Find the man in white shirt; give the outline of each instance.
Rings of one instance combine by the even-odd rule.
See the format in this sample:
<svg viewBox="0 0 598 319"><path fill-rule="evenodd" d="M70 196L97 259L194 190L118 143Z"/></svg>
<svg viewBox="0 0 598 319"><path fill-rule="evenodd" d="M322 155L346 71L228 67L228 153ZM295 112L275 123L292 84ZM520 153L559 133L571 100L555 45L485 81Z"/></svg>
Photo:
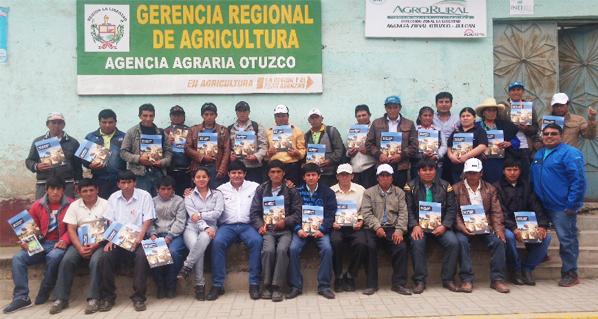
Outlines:
<svg viewBox="0 0 598 319"><path fill-rule="evenodd" d="M100 238L94 236L93 229L103 232L103 216L108 209L108 201L98 196L99 189L94 180L85 178L80 181L78 187L80 198L71 204L65 214L63 221L67 225L67 229L71 243L62 260L59 267L57 283L54 292L57 299L50 308L50 314L56 314L68 307L70 292L76 270L79 264L84 260L89 260L90 282L86 297L88 303L85 310L85 314L91 314L98 311L99 288L100 283L98 269L98 264L105 243L100 234ZM85 242L81 242L78 235L78 228L86 223L91 231L87 234L89 239Z"/></svg>
<svg viewBox="0 0 598 319"><path fill-rule="evenodd" d="M224 210L218 221L219 226L212 245L212 279L213 285L206 298L208 300L215 300L224 293L224 284L226 273L226 250L233 242L242 241L249 249L249 292L251 299L260 299L259 287L261 280L261 262L262 238L250 222L250 207L258 184L254 182L245 180L246 168L243 162L237 160L230 163L228 169L228 173L230 181L218 187L224 197Z"/></svg>
<svg viewBox="0 0 598 319"><path fill-rule="evenodd" d="M99 311L109 311L115 303L116 296L115 275L117 265L134 260L134 279L133 288L134 292L131 296L135 311L146 311L145 299L147 274L149 267L144 251L141 244L156 215L153 200L150 194L146 191L136 188L136 175L128 170L119 174L117 185L120 190L112 194L108 200L109 208L103 217L110 223L119 223L138 230L139 232L135 239L131 251L127 250L110 242L105 245L100 261L101 282Z"/></svg>
<svg viewBox="0 0 598 319"><path fill-rule="evenodd" d="M345 206L350 206L354 205L354 207L346 207L354 212L353 216L342 216L335 218L330 239L333 250L333 267L335 275L335 292L348 291L355 291L355 280L360 266L367 253L367 238L363 229L363 217L358 214L365 189L363 186L352 182L353 176L352 166L349 164L342 164L337 167L336 177L339 183L330 187L335 194L337 201L337 215ZM343 264L344 254L349 247L350 249L350 263L347 271L343 274Z"/></svg>
<svg viewBox="0 0 598 319"><path fill-rule="evenodd" d="M447 140L460 123L460 118L458 112L451 113L451 109L453 105L453 97L451 93L447 92L440 92L435 96L436 112L433 118L433 124L435 128L441 131L441 145L447 145ZM438 154L440 155L438 167L438 176L445 180L449 180L451 164L447 157L444 157L444 154Z"/></svg>

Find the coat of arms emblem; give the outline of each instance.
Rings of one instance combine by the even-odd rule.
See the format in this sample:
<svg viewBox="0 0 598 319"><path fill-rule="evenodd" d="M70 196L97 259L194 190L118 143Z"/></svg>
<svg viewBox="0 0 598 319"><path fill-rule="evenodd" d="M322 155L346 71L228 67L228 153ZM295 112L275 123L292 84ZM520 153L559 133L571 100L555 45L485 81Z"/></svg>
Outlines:
<svg viewBox="0 0 598 319"><path fill-rule="evenodd" d="M124 25L121 24L117 26L111 23L109 18L106 14L104 17L104 22L101 24L92 23L91 28L91 34L93 41L99 44L98 49L116 49L118 43L122 38L124 34Z"/></svg>
<svg viewBox="0 0 598 319"><path fill-rule="evenodd" d="M129 52L130 36L129 5L86 4L84 6L84 22L85 52Z"/></svg>

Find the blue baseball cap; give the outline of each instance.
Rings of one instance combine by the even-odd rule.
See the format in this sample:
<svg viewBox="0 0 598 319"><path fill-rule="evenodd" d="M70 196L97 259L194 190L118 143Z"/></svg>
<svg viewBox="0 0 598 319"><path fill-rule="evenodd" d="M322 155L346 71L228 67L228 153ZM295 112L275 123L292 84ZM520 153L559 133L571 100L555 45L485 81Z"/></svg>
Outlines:
<svg viewBox="0 0 598 319"><path fill-rule="evenodd" d="M397 96L390 96L385 99L384 105L395 104L401 104L401 101L399 97Z"/></svg>
<svg viewBox="0 0 598 319"><path fill-rule="evenodd" d="M514 88L519 88L523 89L525 88L522 82L518 81L514 81L509 84L508 89L509 91L513 89Z"/></svg>

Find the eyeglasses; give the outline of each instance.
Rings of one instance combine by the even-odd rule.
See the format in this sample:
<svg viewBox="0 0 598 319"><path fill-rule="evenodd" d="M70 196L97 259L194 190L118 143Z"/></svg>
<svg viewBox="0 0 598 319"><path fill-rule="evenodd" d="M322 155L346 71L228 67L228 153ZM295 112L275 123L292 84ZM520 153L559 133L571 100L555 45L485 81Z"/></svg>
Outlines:
<svg viewBox="0 0 598 319"><path fill-rule="evenodd" d="M544 136L558 136L561 134L558 132L545 132L541 134Z"/></svg>

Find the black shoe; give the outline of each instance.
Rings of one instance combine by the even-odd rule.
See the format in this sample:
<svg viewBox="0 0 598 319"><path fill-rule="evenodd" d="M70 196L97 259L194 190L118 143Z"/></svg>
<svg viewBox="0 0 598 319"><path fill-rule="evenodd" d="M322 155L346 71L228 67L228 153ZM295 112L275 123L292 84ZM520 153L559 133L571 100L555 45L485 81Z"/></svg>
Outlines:
<svg viewBox="0 0 598 319"><path fill-rule="evenodd" d="M249 294L251 299L254 300L260 299L260 292L259 285L250 285L249 290Z"/></svg>
<svg viewBox="0 0 598 319"><path fill-rule="evenodd" d="M302 294L302 291L297 288L293 287L292 287L290 291L286 294L286 299L292 299Z"/></svg>
<svg viewBox="0 0 598 319"><path fill-rule="evenodd" d="M101 312L107 312L111 310L115 303L114 300L108 300L104 299L99 302L98 311Z"/></svg>
<svg viewBox="0 0 598 319"><path fill-rule="evenodd" d="M262 289L261 294L261 299L268 299L266 300L272 299L273 292L271 288L266 286Z"/></svg>
<svg viewBox="0 0 598 319"><path fill-rule="evenodd" d="M525 285L535 286L536 284L535 280L531 271L525 270L522 273L522 278Z"/></svg>
<svg viewBox="0 0 598 319"><path fill-rule="evenodd" d="M326 288L318 292L318 294L326 298L327 299L334 299L335 297L335 295L331 288Z"/></svg>
<svg viewBox="0 0 598 319"><path fill-rule="evenodd" d="M199 286L195 286L195 298L200 301L204 301L205 299L205 286L203 285L197 285Z"/></svg>
<svg viewBox="0 0 598 319"><path fill-rule="evenodd" d="M351 292L355 291L355 282L354 278L345 277L344 280L344 285L343 287L344 291Z"/></svg>
<svg viewBox="0 0 598 319"><path fill-rule="evenodd" d="M402 295L410 295L412 294L411 290L410 290L403 285L396 285L391 287L391 290L398 293Z"/></svg>
<svg viewBox="0 0 598 319"><path fill-rule="evenodd" d="M338 293L338 292L342 292L344 288L344 282L343 278L336 278L334 284L334 291Z"/></svg>
<svg viewBox="0 0 598 319"><path fill-rule="evenodd" d="M272 292L272 294L271 298L273 302L279 302L283 301L283 295L281 291L277 288L274 288Z"/></svg>
<svg viewBox="0 0 598 319"><path fill-rule="evenodd" d="M8 314L6 313L11 313L21 309L27 308L27 307L31 306L32 302L29 298L25 299L15 299L3 309L3 313Z"/></svg>
<svg viewBox="0 0 598 319"><path fill-rule="evenodd" d="M443 282L442 286L452 292L459 292L459 288L455 285L454 281L445 281L447 282Z"/></svg>
<svg viewBox="0 0 598 319"><path fill-rule="evenodd" d="M164 286L158 286L157 289L157 296L156 294L157 299L161 299L165 298L166 294L166 290Z"/></svg>
<svg viewBox="0 0 598 319"><path fill-rule="evenodd" d="M99 309L99 303L97 299L90 299L87 301L87 305L84 312L86 314L92 314L98 311Z"/></svg>
<svg viewBox="0 0 598 319"><path fill-rule="evenodd" d="M144 301L140 300L135 300L134 299L133 304L135 311L139 312L147 310L146 309L146 305Z"/></svg>
<svg viewBox="0 0 598 319"><path fill-rule="evenodd" d="M61 311L69 306L68 301L64 300L57 299L57 300L53 302L52 306L50 308L49 313L52 314L57 314L61 312Z"/></svg>
<svg viewBox="0 0 598 319"><path fill-rule="evenodd" d="M219 296L224 294L225 292L223 287L212 286L208 294L207 295L206 299L210 301L214 301L214 300L218 299Z"/></svg>
<svg viewBox="0 0 598 319"><path fill-rule="evenodd" d="M376 293L378 289L376 288L366 288L362 293L365 295L372 295Z"/></svg>
<svg viewBox="0 0 598 319"><path fill-rule="evenodd" d="M422 294L426 287L424 282L418 281L420 282L416 282L415 287L413 289L413 293L416 294Z"/></svg>
<svg viewBox="0 0 598 319"><path fill-rule="evenodd" d="M558 284L559 286L564 287L570 287L579 284L580 282L576 273L574 272L568 272L562 275L562 277Z"/></svg>
<svg viewBox="0 0 598 319"><path fill-rule="evenodd" d="M39 305L43 304L47 302L50 296L50 293L51 289L45 289L40 287L40 289L36 298L34 302L35 305Z"/></svg>
<svg viewBox="0 0 598 319"><path fill-rule="evenodd" d="M187 279L192 271L192 268L185 266L183 266L177 275L177 279Z"/></svg>
<svg viewBox="0 0 598 319"><path fill-rule="evenodd" d="M512 276L512 278L511 280L513 284L518 285L524 285L524 281L522 275L520 271L515 271Z"/></svg>
<svg viewBox="0 0 598 319"><path fill-rule="evenodd" d="M176 288L167 288L166 290L165 297L168 299L172 299L176 297Z"/></svg>

